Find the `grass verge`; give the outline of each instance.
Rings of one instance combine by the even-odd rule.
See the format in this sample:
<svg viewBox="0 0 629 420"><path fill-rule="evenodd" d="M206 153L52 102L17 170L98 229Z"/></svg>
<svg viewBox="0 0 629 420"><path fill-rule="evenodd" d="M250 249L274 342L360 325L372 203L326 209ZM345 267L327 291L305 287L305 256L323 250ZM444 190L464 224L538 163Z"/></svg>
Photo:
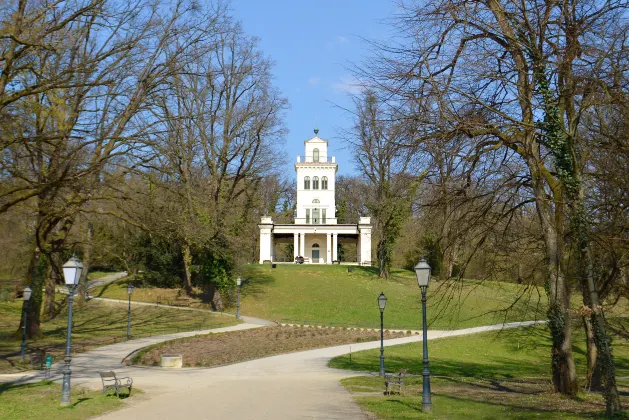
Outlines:
<svg viewBox="0 0 629 420"><path fill-rule="evenodd" d="M72 346L73 352L81 352L105 345L126 340L127 322L127 306L119 304L92 300L82 305L73 306L73 323ZM178 332L222 327L237 324L234 318L206 312L181 310L158 307L131 305L131 332L132 338ZM21 301L0 303L0 373L9 373L32 369L31 365L20 362L20 351L21 337L16 331L20 322ZM53 355L57 360L61 360L65 348L67 325L67 309L63 308L57 317L42 323L43 337L39 340L27 342L27 363L33 351L44 351Z"/></svg>
<svg viewBox="0 0 629 420"><path fill-rule="evenodd" d="M421 342L385 348L385 363L387 372L395 372L402 368L408 369L411 374L417 375L407 380L407 393L403 396L398 395L386 396L382 394L384 387L381 378L361 377L350 378L342 382L354 395L360 405L381 419L432 418L459 419L600 418L604 410L604 401L599 394L580 393L576 399L566 398L553 393L550 378L550 352L548 332L544 325L526 328L435 340L430 342L429 348L434 410L432 415L421 414L422 368ZM614 341L614 350L622 402L626 408L629 392L629 339L618 336ZM370 350L352 354L351 362L347 354L333 359L329 363L330 367L362 371L372 371L379 365L379 353ZM581 331L575 328L574 341L574 353L579 375L583 379L585 372L584 344ZM628 321L616 321L624 325Z"/></svg>
<svg viewBox="0 0 629 420"><path fill-rule="evenodd" d="M24 419L35 420L61 419L68 420L77 420L91 418L122 407L126 403L121 400L130 396L123 393L120 398L113 395L103 396L100 391L90 391L76 387L72 388L71 406L65 407L60 407L61 385L45 381L34 384L13 385L9 384L0 384L0 417L4 420L20 420ZM134 389L132 395L137 396L138 390Z"/></svg>
<svg viewBox="0 0 629 420"><path fill-rule="evenodd" d="M170 341L146 348L139 352L132 360L132 364L153 365L160 365L160 354L182 354L184 366L211 367L240 362L269 356L332 346L380 340L379 332L353 329L275 326L249 330L199 336ZM405 333L385 332L385 339L405 337Z"/></svg>

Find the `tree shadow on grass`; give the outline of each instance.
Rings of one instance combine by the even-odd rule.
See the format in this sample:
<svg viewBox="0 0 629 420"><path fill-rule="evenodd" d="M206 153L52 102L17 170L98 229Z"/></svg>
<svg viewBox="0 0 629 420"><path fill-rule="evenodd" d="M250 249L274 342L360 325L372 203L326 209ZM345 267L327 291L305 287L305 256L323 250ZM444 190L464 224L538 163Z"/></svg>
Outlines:
<svg viewBox="0 0 629 420"><path fill-rule="evenodd" d="M241 297L251 297L256 298L266 293L266 288L270 285L274 284L276 281L271 274L265 272L265 270L257 266L250 268L248 266L243 275L245 282L241 288Z"/></svg>

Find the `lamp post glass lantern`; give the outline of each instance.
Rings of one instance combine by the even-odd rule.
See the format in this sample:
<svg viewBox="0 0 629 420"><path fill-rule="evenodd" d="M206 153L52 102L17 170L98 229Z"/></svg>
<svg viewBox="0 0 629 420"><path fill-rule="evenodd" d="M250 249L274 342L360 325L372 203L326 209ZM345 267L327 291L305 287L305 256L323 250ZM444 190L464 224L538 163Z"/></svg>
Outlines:
<svg viewBox="0 0 629 420"><path fill-rule="evenodd" d="M127 288L128 298L128 316L127 335L127 339L130 339L131 323L131 312L130 310L131 306L130 302L131 300L131 296L134 290L134 286L132 284L128 284Z"/></svg>
<svg viewBox="0 0 629 420"><path fill-rule="evenodd" d="M238 277L236 281L237 287L237 306L236 319L240 319L240 295L242 282L242 278L240 277Z"/></svg>
<svg viewBox="0 0 629 420"><path fill-rule="evenodd" d="M430 378L428 353L427 330L426 301L426 294L431 274L431 270L430 266L422 256L422 258L415 267L417 281L421 291L422 297L423 345L423 363L424 367L422 372L423 380L422 407L422 411L427 412L432 412L432 407L430 385Z"/></svg>
<svg viewBox="0 0 629 420"><path fill-rule="evenodd" d="M387 298L382 291L378 298L378 306L380 311L381 331L381 336L380 359L380 376L383 377L385 376L384 358L383 335L383 314L386 306Z"/></svg>
<svg viewBox="0 0 629 420"><path fill-rule="evenodd" d="M26 339L27 317L28 311L28 307L32 292L31 288L27 286L23 291L23 298L24 302L23 309L23 327L22 332L21 355L21 361L24 362L25 360Z"/></svg>
<svg viewBox="0 0 629 420"><path fill-rule="evenodd" d="M83 269L82 263L73 256L73 257L64 264L63 267L64 280L68 291L68 316L67 335L66 352L64 361L66 365L63 374L62 393L60 406L66 406L70 405L70 382L71 372L70 368L71 358L71 345L72 323L72 308L74 295L76 288L79 283Z"/></svg>

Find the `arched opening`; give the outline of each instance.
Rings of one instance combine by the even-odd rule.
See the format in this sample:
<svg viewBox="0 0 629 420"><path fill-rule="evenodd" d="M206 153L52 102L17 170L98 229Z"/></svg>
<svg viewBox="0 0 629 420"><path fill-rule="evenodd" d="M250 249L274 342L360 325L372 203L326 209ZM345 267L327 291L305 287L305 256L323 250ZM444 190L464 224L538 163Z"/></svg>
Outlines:
<svg viewBox="0 0 629 420"><path fill-rule="evenodd" d="M320 155L319 150L320 149L317 148L313 149L313 162L319 162L320 160Z"/></svg>
<svg viewBox="0 0 629 420"><path fill-rule="evenodd" d="M321 189L326 190L328 189L328 180L327 176L323 176L321 180Z"/></svg>
<svg viewBox="0 0 629 420"><path fill-rule="evenodd" d="M320 200L318 199L313 199L312 203L315 204L321 203L320 202Z"/></svg>
<svg viewBox="0 0 629 420"><path fill-rule="evenodd" d="M318 243L314 243L312 246L312 248L318 248L320 247Z"/></svg>
<svg viewBox="0 0 629 420"><path fill-rule="evenodd" d="M312 189L316 190L319 189L319 177L315 176L314 176L312 180Z"/></svg>
<svg viewBox="0 0 629 420"><path fill-rule="evenodd" d="M310 189L310 178L309 176L305 176L304 179L304 189L306 189L306 190Z"/></svg>

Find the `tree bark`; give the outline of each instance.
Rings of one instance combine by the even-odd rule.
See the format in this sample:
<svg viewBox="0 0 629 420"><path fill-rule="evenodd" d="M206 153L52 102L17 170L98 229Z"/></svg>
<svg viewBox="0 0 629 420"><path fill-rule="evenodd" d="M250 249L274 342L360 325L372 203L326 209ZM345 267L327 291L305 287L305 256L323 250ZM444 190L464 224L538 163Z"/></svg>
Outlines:
<svg viewBox="0 0 629 420"><path fill-rule="evenodd" d="M577 375L572 351L570 317L569 319L570 299L570 290L567 283L562 259L563 251L563 234L565 230L565 222L560 192L555 190L555 197L554 206L548 201L543 182L535 160L531 160L528 164L533 181L536 207L544 239L548 271L548 279L546 285L546 291L549 299L548 318L548 323L551 334L551 362L552 378L555 391L565 395L574 396L578 391Z"/></svg>
<svg viewBox="0 0 629 420"><path fill-rule="evenodd" d="M52 317L56 314L56 310L55 299L57 279L57 275L50 262L46 271L44 286L45 292L43 313L48 317Z"/></svg>
<svg viewBox="0 0 629 420"><path fill-rule="evenodd" d="M191 250L189 245L185 244L183 247L183 258L185 274L184 283L184 287L187 295L191 295L192 291L191 269L190 264L191 266L192 259Z"/></svg>
<svg viewBox="0 0 629 420"><path fill-rule="evenodd" d="M602 379L600 366L597 363L598 351L595 343L593 330L590 317L588 314L584 314L582 318L586 337L586 353L587 369L585 390L590 391L602 391Z"/></svg>
<svg viewBox="0 0 629 420"><path fill-rule="evenodd" d="M23 301L23 309L27 314L26 339L35 339L40 338L42 334L40 326L41 320L40 320L42 300L43 296L42 290L44 281L45 267L42 271L43 258L39 249L35 248L32 253L28 268L26 274L26 285L32 289L31 297L29 301ZM22 317L20 324L15 334L16 337L21 337L24 318Z"/></svg>

